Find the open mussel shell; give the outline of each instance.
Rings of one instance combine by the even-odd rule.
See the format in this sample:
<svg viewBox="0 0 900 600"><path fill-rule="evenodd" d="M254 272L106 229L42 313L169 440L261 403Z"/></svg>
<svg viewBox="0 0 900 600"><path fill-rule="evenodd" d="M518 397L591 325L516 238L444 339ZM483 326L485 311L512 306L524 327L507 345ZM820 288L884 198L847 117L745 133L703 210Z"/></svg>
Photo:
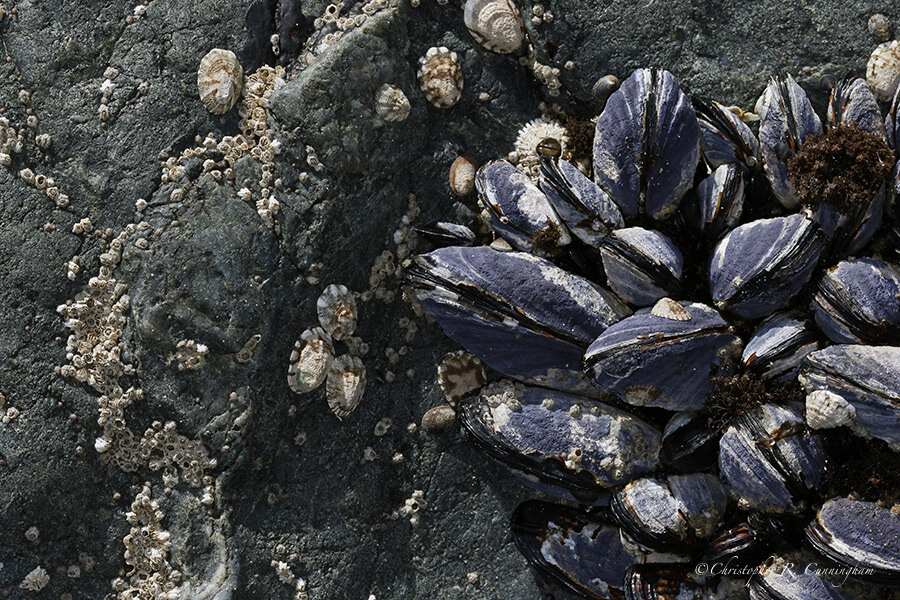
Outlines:
<svg viewBox="0 0 900 600"><path fill-rule="evenodd" d="M713 239L717 239L736 225L741 217L745 192L745 169L737 164L723 164L698 184L695 194L691 195L685 202L684 213L688 224L694 229Z"/></svg>
<svg viewBox="0 0 900 600"><path fill-rule="evenodd" d="M843 261L826 271L819 282L813 304L816 322L824 333L835 343L863 343L874 344L897 343L900 339L900 269L888 263L867 258Z"/></svg>
<svg viewBox="0 0 900 600"><path fill-rule="evenodd" d="M559 389L591 391L591 385L584 379L581 369L581 359L586 348L602 331L628 314L629 310L610 291L555 266L547 260L525 253L496 251L486 247L447 247L415 258L407 270L410 282L423 309L439 323L446 334L493 369L506 376Z"/></svg>
<svg viewBox="0 0 900 600"><path fill-rule="evenodd" d="M631 482L613 496L610 502L611 515L627 535L637 543L651 550L681 553L702 547L702 541L715 533L728 505L728 493L716 475L700 473L685 475L670 475L665 478L642 478Z"/></svg>
<svg viewBox="0 0 900 600"><path fill-rule="evenodd" d="M719 439L722 433L714 428L708 426L706 414L694 412L678 412L669 421L664 428L662 440L661 457L664 463L670 468L680 472L687 473L703 471L713 467L717 462Z"/></svg>
<svg viewBox="0 0 900 600"><path fill-rule="evenodd" d="M582 598L609 600L622 598L622 588L627 568L640 561L640 554L635 554L633 548L624 546L617 528L582 510L539 500L529 500L516 507L511 519L512 537L518 549L532 566L565 590Z"/></svg>
<svg viewBox="0 0 900 600"><path fill-rule="evenodd" d="M589 346L584 359L585 369L599 388L633 405L659 407L671 410L697 410L703 407L712 386L710 375L729 373L732 354L739 351L739 341L728 324L717 311L700 303L676 302L664 297L651 309L643 309L607 329Z"/></svg>
<svg viewBox="0 0 900 600"><path fill-rule="evenodd" d="M793 513L802 510L805 499L811 497L821 482L825 467L825 453L819 434L809 434L804 420L802 407L796 402L786 406L761 405L735 418L721 438L719 460L720 473L730 486L733 495L737 497L742 508L768 513Z"/></svg>
<svg viewBox="0 0 900 600"><path fill-rule="evenodd" d="M607 236L600 248L602 260L608 284L617 295L625 301L637 306L649 306L665 296L678 297L680 293L683 264L683 256L671 239L659 232L638 227L615 230Z"/></svg>
<svg viewBox="0 0 900 600"><path fill-rule="evenodd" d="M435 221L415 228L415 231L423 237L438 247L455 246L472 246L475 239L475 234L469 227L455 223Z"/></svg>
<svg viewBox="0 0 900 600"><path fill-rule="evenodd" d="M479 396L462 402L458 415L459 421L478 449L516 473L526 483L553 495L592 505L612 487L620 486L657 468L660 434L655 428L626 412L583 397L514 383L505 380L483 388Z"/></svg>
<svg viewBox="0 0 900 600"><path fill-rule="evenodd" d="M835 410L844 410L845 415L843 419L856 434L883 440L896 449L900 449L900 347L853 345L836 345L809 354L802 363L799 379L807 392L826 391L835 395L853 408L851 412L840 402L831 402Z"/></svg>
<svg viewBox="0 0 900 600"><path fill-rule="evenodd" d="M741 583L724 578L714 579L698 575L691 565L683 563L663 563L651 562L636 564L628 568L624 583L625 600L691 600L732 599L737 600L744 597L740 591Z"/></svg>
<svg viewBox="0 0 900 600"><path fill-rule="evenodd" d="M831 91L827 112L828 121L832 126L837 125L855 126L873 134L885 137L885 129L881 114L876 98L863 78L847 78L837 84Z"/></svg>
<svg viewBox="0 0 900 600"><path fill-rule="evenodd" d="M666 219L674 214L681 199L691 186L699 157L699 127L694 109L670 72L657 69L636 69L609 98L597 122L593 151L594 176L597 183L608 192L626 220L644 216L657 220Z"/></svg>
<svg viewBox="0 0 900 600"><path fill-rule="evenodd" d="M826 501L819 510L815 518L805 529L806 540L813 549L840 567L852 569L849 575L855 579L873 584L900 588L900 515L873 503L842 498Z"/></svg>
<svg viewBox="0 0 900 600"><path fill-rule="evenodd" d="M815 573L818 564L802 564L777 556L771 556L759 566L758 572L749 581L751 600L853 600L852 596L845 595L832 583L824 580Z"/></svg>
<svg viewBox="0 0 900 600"><path fill-rule="evenodd" d="M742 357L742 364L745 371L757 374L766 379L790 380L794 378L804 357L811 352L817 350L820 346L817 333L811 324L797 313L786 312L773 314L762 322L745 346Z"/></svg>
<svg viewBox="0 0 900 600"><path fill-rule="evenodd" d="M624 227L624 221L618 208L609 195L571 163L563 159L540 154L540 187L559 216L572 233L585 244L597 248L610 231Z"/></svg>
<svg viewBox="0 0 900 600"><path fill-rule="evenodd" d="M712 255L709 270L710 291L716 307L747 319L762 317L786 305L810 279L825 244L825 238L820 228L805 213L754 221L735 228L718 243Z"/></svg>
<svg viewBox="0 0 900 600"><path fill-rule="evenodd" d="M692 102L695 109L700 129L700 147L702 155L712 169L728 164L735 165L742 164L749 168L755 168L760 162L760 146L756 137L747 125L735 114L725 106L717 102L700 98L693 98Z"/></svg>
<svg viewBox="0 0 900 600"><path fill-rule="evenodd" d="M533 184L527 175L505 160L496 160L483 165L476 173L475 184L480 198L491 216L491 223L494 230L517 250L547 253L570 242L571 238L566 228L541 190Z"/></svg>
<svg viewBox="0 0 900 600"><path fill-rule="evenodd" d="M760 118L759 139L764 160L765 171L774 194L780 203L790 209L796 208L800 205L796 190L789 179L787 162L798 150L804 139L809 135L819 136L822 132L821 121L814 111L804 91L790 75L784 74L771 77L767 88L757 102L756 111Z"/></svg>

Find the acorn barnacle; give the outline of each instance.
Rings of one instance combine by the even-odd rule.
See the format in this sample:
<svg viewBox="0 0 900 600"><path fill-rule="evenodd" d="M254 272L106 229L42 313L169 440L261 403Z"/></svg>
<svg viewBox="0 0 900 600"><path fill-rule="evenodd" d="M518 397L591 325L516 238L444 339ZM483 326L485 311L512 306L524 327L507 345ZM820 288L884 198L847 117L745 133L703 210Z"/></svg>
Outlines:
<svg viewBox="0 0 900 600"><path fill-rule="evenodd" d="M406 119L410 111L410 103L404 92L398 87L388 84L384 84L377 90L375 102L376 113L385 121L390 122L399 122Z"/></svg>
<svg viewBox="0 0 900 600"><path fill-rule="evenodd" d="M520 48L524 39L524 32L522 18L519 10L511 0L467 0L464 11L464 22L474 39L487 49L499 53L506 54L514 52Z"/></svg>
<svg viewBox="0 0 900 600"><path fill-rule="evenodd" d="M437 108L448 108L456 104L461 96L463 85L463 73L458 61L457 54L444 47L431 47L419 61L420 66L418 73L421 88L427 100Z"/></svg>
<svg viewBox="0 0 900 600"><path fill-rule="evenodd" d="M223 114L232 108L237 102L241 93L243 82L243 70L234 53L227 50L214 48L201 59L197 77L199 95L207 110L215 114Z"/></svg>

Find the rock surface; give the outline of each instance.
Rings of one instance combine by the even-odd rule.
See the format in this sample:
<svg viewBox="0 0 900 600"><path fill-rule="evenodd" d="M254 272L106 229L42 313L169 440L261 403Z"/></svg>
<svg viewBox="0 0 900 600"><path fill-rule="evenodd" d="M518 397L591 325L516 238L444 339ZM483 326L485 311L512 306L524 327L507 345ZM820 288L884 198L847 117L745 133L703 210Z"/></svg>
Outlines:
<svg viewBox="0 0 900 600"><path fill-rule="evenodd" d="M309 598L538 598L541 594L507 532L509 514L531 492L475 453L458 433L436 438L407 426L444 400L434 378L436 365L453 346L403 299L393 271L370 290L370 270L385 250L402 263L404 214L420 222L454 217L446 170L461 151L483 162L508 153L520 125L540 115L540 102L557 102L572 112L590 116L589 91L595 79L610 72L623 79L638 65L671 69L685 90L750 110L769 73L784 68L811 92L824 72L861 75L874 42L865 30L868 17L886 8L877 2L826 2L788 7L782 2L547 2L553 21L527 25L538 61L559 68L563 94L555 99L516 58L488 53L467 34L459 4L392 0L302 66L298 54L327 3L265 0L153 0L145 6L116 0L88 3L12 0L0 22L5 61L0 61L0 114L25 137L24 149L0 175L0 596L32 597L17 585L39 564L51 575L45 597L98 598L116 594L110 582L131 570L125 561L126 512L145 481L151 483L173 545L168 561L182 573L183 598L293 598L293 587L279 580L271 562L284 561L307 582ZM66 363L66 328L55 307L75 297L100 270L99 255L127 223L150 224L128 238L115 278L128 285L131 306L124 332L125 357L137 371L120 383L144 389L144 400L126 409L130 425L138 434L156 421L175 421L181 434L201 441L216 460L214 503L200 504L201 491L178 482L166 495L161 472L143 467L130 474L106 467L93 445L100 432L96 391L53 370ZM206 112L195 91L199 58L214 46L237 51L247 74L262 64L284 64L288 80L271 98L268 117L283 148L272 166L283 187L272 192L281 205L271 229L237 193L243 186L257 191L262 166L250 158L234 166L234 184L202 171L201 158L187 160L184 179L174 184L160 181L161 161L195 145L195 136L238 134L236 111L217 117ZM359 336L367 345L368 388L359 408L341 423L329 412L321 390L299 398L286 386L287 359L301 330L316 325L315 299L329 282L376 295L360 304ZM417 59L440 44L458 53L466 79L462 101L446 111L425 102L416 82ZM406 121L385 124L374 112L374 93L385 82L402 88L413 105ZM72 203L63 210L17 175L24 167L51 176ZM181 340L194 340L209 348L201 370L179 370L175 347ZM425 492L418 526L392 516L417 489ZM373 435L375 424L387 416L394 424L383 437ZM246 361L241 349L257 333L261 339ZM38 148L34 135L50 133L50 149ZM65 264L76 255L80 266L70 281ZM73 226L87 217L89 233L73 233ZM24 535L34 525L41 533L32 543ZM279 55L272 51L271 34L279 33ZM418 328L407 340L404 317ZM115 85L107 95L100 90L107 78ZM367 447L378 457L364 462Z"/></svg>

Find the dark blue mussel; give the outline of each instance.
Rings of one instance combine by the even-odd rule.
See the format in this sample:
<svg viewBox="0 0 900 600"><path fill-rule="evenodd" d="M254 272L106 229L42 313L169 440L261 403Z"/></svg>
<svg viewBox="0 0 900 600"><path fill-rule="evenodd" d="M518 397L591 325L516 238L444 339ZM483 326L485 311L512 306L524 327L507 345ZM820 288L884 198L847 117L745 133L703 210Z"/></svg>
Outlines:
<svg viewBox="0 0 900 600"><path fill-rule="evenodd" d="M608 290L559 268L544 259L525 253L495 251L487 247L449 247L416 257L408 269L409 280L424 310L439 323L446 334L493 369L509 377L558 389L592 391L581 370L581 360L585 349L607 327L629 314L629 310Z"/></svg>
<svg viewBox="0 0 900 600"><path fill-rule="evenodd" d="M885 118L885 127L886 137L889 145L894 151L895 159L900 159L900 85L894 96L889 110ZM897 198L900 197L900 160L897 160L892 171L888 186L890 201L887 206L894 208L892 210L888 209L890 214L896 211Z"/></svg>
<svg viewBox="0 0 900 600"><path fill-rule="evenodd" d="M789 74L772 76L767 88L757 102L756 111L760 118L759 139L764 160L765 171L774 194L781 204L790 209L798 208L799 204L796 190L788 177L787 160L796 153L805 138L810 135L821 136L822 130L821 121L814 111L805 93Z"/></svg>
<svg viewBox="0 0 900 600"><path fill-rule="evenodd" d="M807 395L807 410L830 411L836 415L824 414L820 417L825 423L848 424L852 430L865 436L883 440L900 451L900 347L886 346L836 345L808 354L802 365L799 378L807 393L823 390L837 397L825 405L813 405L814 395Z"/></svg>
<svg viewBox="0 0 900 600"><path fill-rule="evenodd" d="M735 418L720 439L719 467L721 475L727 482L742 508L768 513L799 513L805 507L805 500L813 495L821 483L825 466L825 453L819 434L809 434L804 420L802 407L796 402L785 406L761 405Z"/></svg>
<svg viewBox="0 0 900 600"><path fill-rule="evenodd" d="M625 600L695 600L730 599L737 600L746 597L741 593L741 583L727 578L709 578L697 574L691 564L681 563L664 563L651 562L630 566L626 574L624 586Z"/></svg>
<svg viewBox="0 0 900 600"><path fill-rule="evenodd" d="M759 165L760 155L760 146L756 137L750 129L739 117L726 107L717 102L700 98L693 98L692 102L696 112L700 130L700 148L703 157L712 170L724 165L742 165L751 169Z"/></svg>
<svg viewBox="0 0 900 600"><path fill-rule="evenodd" d="M618 528L582 510L539 500L529 500L516 507L511 519L512 537L518 549L532 566L562 588L583 598L605 600L622 598L622 588L627 569L643 558L634 548L623 546Z"/></svg>
<svg viewBox="0 0 900 600"><path fill-rule="evenodd" d="M684 214L688 225L712 239L718 239L737 224L742 214L745 191L745 170L737 164L723 164L698 184L695 194L691 195L684 204Z"/></svg>
<svg viewBox="0 0 900 600"><path fill-rule="evenodd" d="M712 297L716 306L744 318L752 319L764 316L786 305L810 279L824 246L825 239L820 228L805 214L795 214L790 216L759 220L739 226L723 238L714 249L709 266L709 280Z"/></svg>
<svg viewBox="0 0 900 600"><path fill-rule="evenodd" d="M843 498L826 501L818 512L815 519L806 528L806 539L811 547L837 566L850 570L850 576L861 581L878 585L900 588L900 515L873 503Z"/></svg>
<svg viewBox="0 0 900 600"><path fill-rule="evenodd" d="M467 226L449 222L442 222L436 221L415 228L415 231L438 247L453 246L472 246L475 239L475 233Z"/></svg>
<svg viewBox="0 0 900 600"><path fill-rule="evenodd" d="M617 206L603 190L568 161L540 154L540 187L559 216L572 233L585 244L597 248L610 231L624 227L623 218Z"/></svg>
<svg viewBox="0 0 900 600"><path fill-rule="evenodd" d="M694 109L670 72L657 69L637 69L610 97L596 124L593 152L594 177L597 183L608 192L626 220L644 216L659 220L668 218L674 214L681 199L691 186L699 157L699 127Z"/></svg>
<svg viewBox="0 0 900 600"><path fill-rule="evenodd" d="M589 347L584 358L585 369L599 388L633 405L659 407L671 410L697 410L703 407L712 386L710 375L729 373L739 353L740 341L729 325L716 310L699 303L677 302L663 297L652 309L643 309L605 330Z"/></svg>
<svg viewBox="0 0 900 600"><path fill-rule="evenodd" d="M527 484L559 497L575 500L584 504L594 504L613 488L653 471L658 467L660 433L650 425L623 411L584 397L525 385L504 380L484 387L479 396L462 402L458 416L461 424L478 449L510 469Z"/></svg>
<svg viewBox="0 0 900 600"><path fill-rule="evenodd" d="M569 233L544 194L524 173L505 160L496 160L483 165L476 174L475 183L479 196L490 214L493 229L517 250L546 253L571 242Z"/></svg>
<svg viewBox="0 0 900 600"><path fill-rule="evenodd" d="M846 595L832 583L822 579L815 572L817 565L813 563L800 563L778 556L771 556L760 566L758 572L750 581L750 600L854 600L852 596Z"/></svg>
<svg viewBox="0 0 900 600"><path fill-rule="evenodd" d="M885 129L876 98L869 88L865 79L859 78L847 78L838 83L831 91L827 112L828 122L833 126L838 124L843 125L854 126L881 137L885 137Z"/></svg>
<svg viewBox="0 0 900 600"><path fill-rule="evenodd" d="M680 251L668 237L659 232L638 227L616 229L605 238L600 248L602 260L608 284L617 295L625 301L637 306L649 306L665 296L676 297L680 296L683 257Z"/></svg>
<svg viewBox="0 0 900 600"><path fill-rule="evenodd" d="M814 327L798 313L782 312L773 314L762 322L745 346L742 357L742 364L745 370L757 374L765 379L772 379L790 380L794 378L804 357L811 352L818 349L821 345Z"/></svg>
<svg viewBox="0 0 900 600"><path fill-rule="evenodd" d="M819 282L813 304L816 322L824 333L835 343L864 343L873 344L896 343L900 340L900 269L888 263L868 258L843 261L826 271Z"/></svg>
<svg viewBox="0 0 900 600"><path fill-rule="evenodd" d="M678 412L669 420L664 429L662 438L661 457L666 466L680 472L687 473L703 471L717 464L718 446L721 432L707 424L708 417L705 413L691 412Z"/></svg>

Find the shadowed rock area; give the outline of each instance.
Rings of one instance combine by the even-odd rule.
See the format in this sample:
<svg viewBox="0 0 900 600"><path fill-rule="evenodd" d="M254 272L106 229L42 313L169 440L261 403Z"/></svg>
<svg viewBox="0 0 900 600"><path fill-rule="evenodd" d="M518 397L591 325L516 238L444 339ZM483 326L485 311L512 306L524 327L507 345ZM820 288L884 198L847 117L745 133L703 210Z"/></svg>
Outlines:
<svg viewBox="0 0 900 600"><path fill-rule="evenodd" d="M751 110L770 73L785 69L822 105L818 80L824 73L861 75L874 44L865 23L875 11L900 19L900 12L878 2L672 2L546 1L541 6L555 18L526 26L538 61L560 69L561 95L555 98L516 57L492 53L475 42L464 26L460 2L389 0L337 39L322 44L315 20L329 10L326 1L175 0L79 2L8 0L0 4L0 116L23 142L0 176L0 598L39 597L18 585L39 565L50 576L41 597L80 599L117 598L113 580L132 576L126 558L127 512L147 481L163 515L160 527L170 534L167 560L183 598L228 600L294 598L297 586L280 580L272 561L283 561L306 585L309 599L538 599L542 593L511 539L507 523L516 504L536 495L473 450L459 432L433 437L416 426L427 409L446 402L435 380L436 366L454 346L404 298L397 269L410 251L409 224L455 219L447 172L461 152L482 162L507 155L521 126L541 115L540 103L557 103L572 114L594 116L590 90L598 77L612 73L623 79L638 65L670 69L685 91ZM171 421L180 436L201 443L215 463L203 471L209 480L192 487L180 469L137 458L128 472L111 465L97 449L100 385L66 375L68 327L56 307L84 295L115 238L132 223L120 256L104 275L126 286L130 303L120 330L95 329L122 342L120 388L141 388L144 396L124 409L127 425L137 438ZM369 384L358 408L340 422L327 407L324 387L303 396L292 394L286 379L290 352L304 328L317 326L316 298L332 282L360 293L358 329ZM221 160L221 149L184 156L210 133L216 141L241 133L237 108L219 117L206 111L197 94L197 66L212 47L234 50L249 76L260 64L285 68L264 110L270 138L281 144L269 161L243 155L226 175L203 163ZM432 46L446 46L458 55L465 81L461 101L447 110L427 103L417 83L418 60ZM386 82L403 89L412 107L406 120L386 123L375 111L375 92ZM268 224L256 206L267 170L278 207ZM49 178L69 202L63 206L19 174L26 169ZM417 489L425 493L418 524L392 516ZM200 368L183 368L178 343L188 340L206 347ZM181 173L164 181L165 161L180 156ZM392 257L373 282L372 269L386 250ZM373 432L385 417L393 423L383 436ZM359 14L362 7L345 4L340 14ZM35 139L43 133L53 140L45 149ZM531 2L518 6L530 18Z"/></svg>

